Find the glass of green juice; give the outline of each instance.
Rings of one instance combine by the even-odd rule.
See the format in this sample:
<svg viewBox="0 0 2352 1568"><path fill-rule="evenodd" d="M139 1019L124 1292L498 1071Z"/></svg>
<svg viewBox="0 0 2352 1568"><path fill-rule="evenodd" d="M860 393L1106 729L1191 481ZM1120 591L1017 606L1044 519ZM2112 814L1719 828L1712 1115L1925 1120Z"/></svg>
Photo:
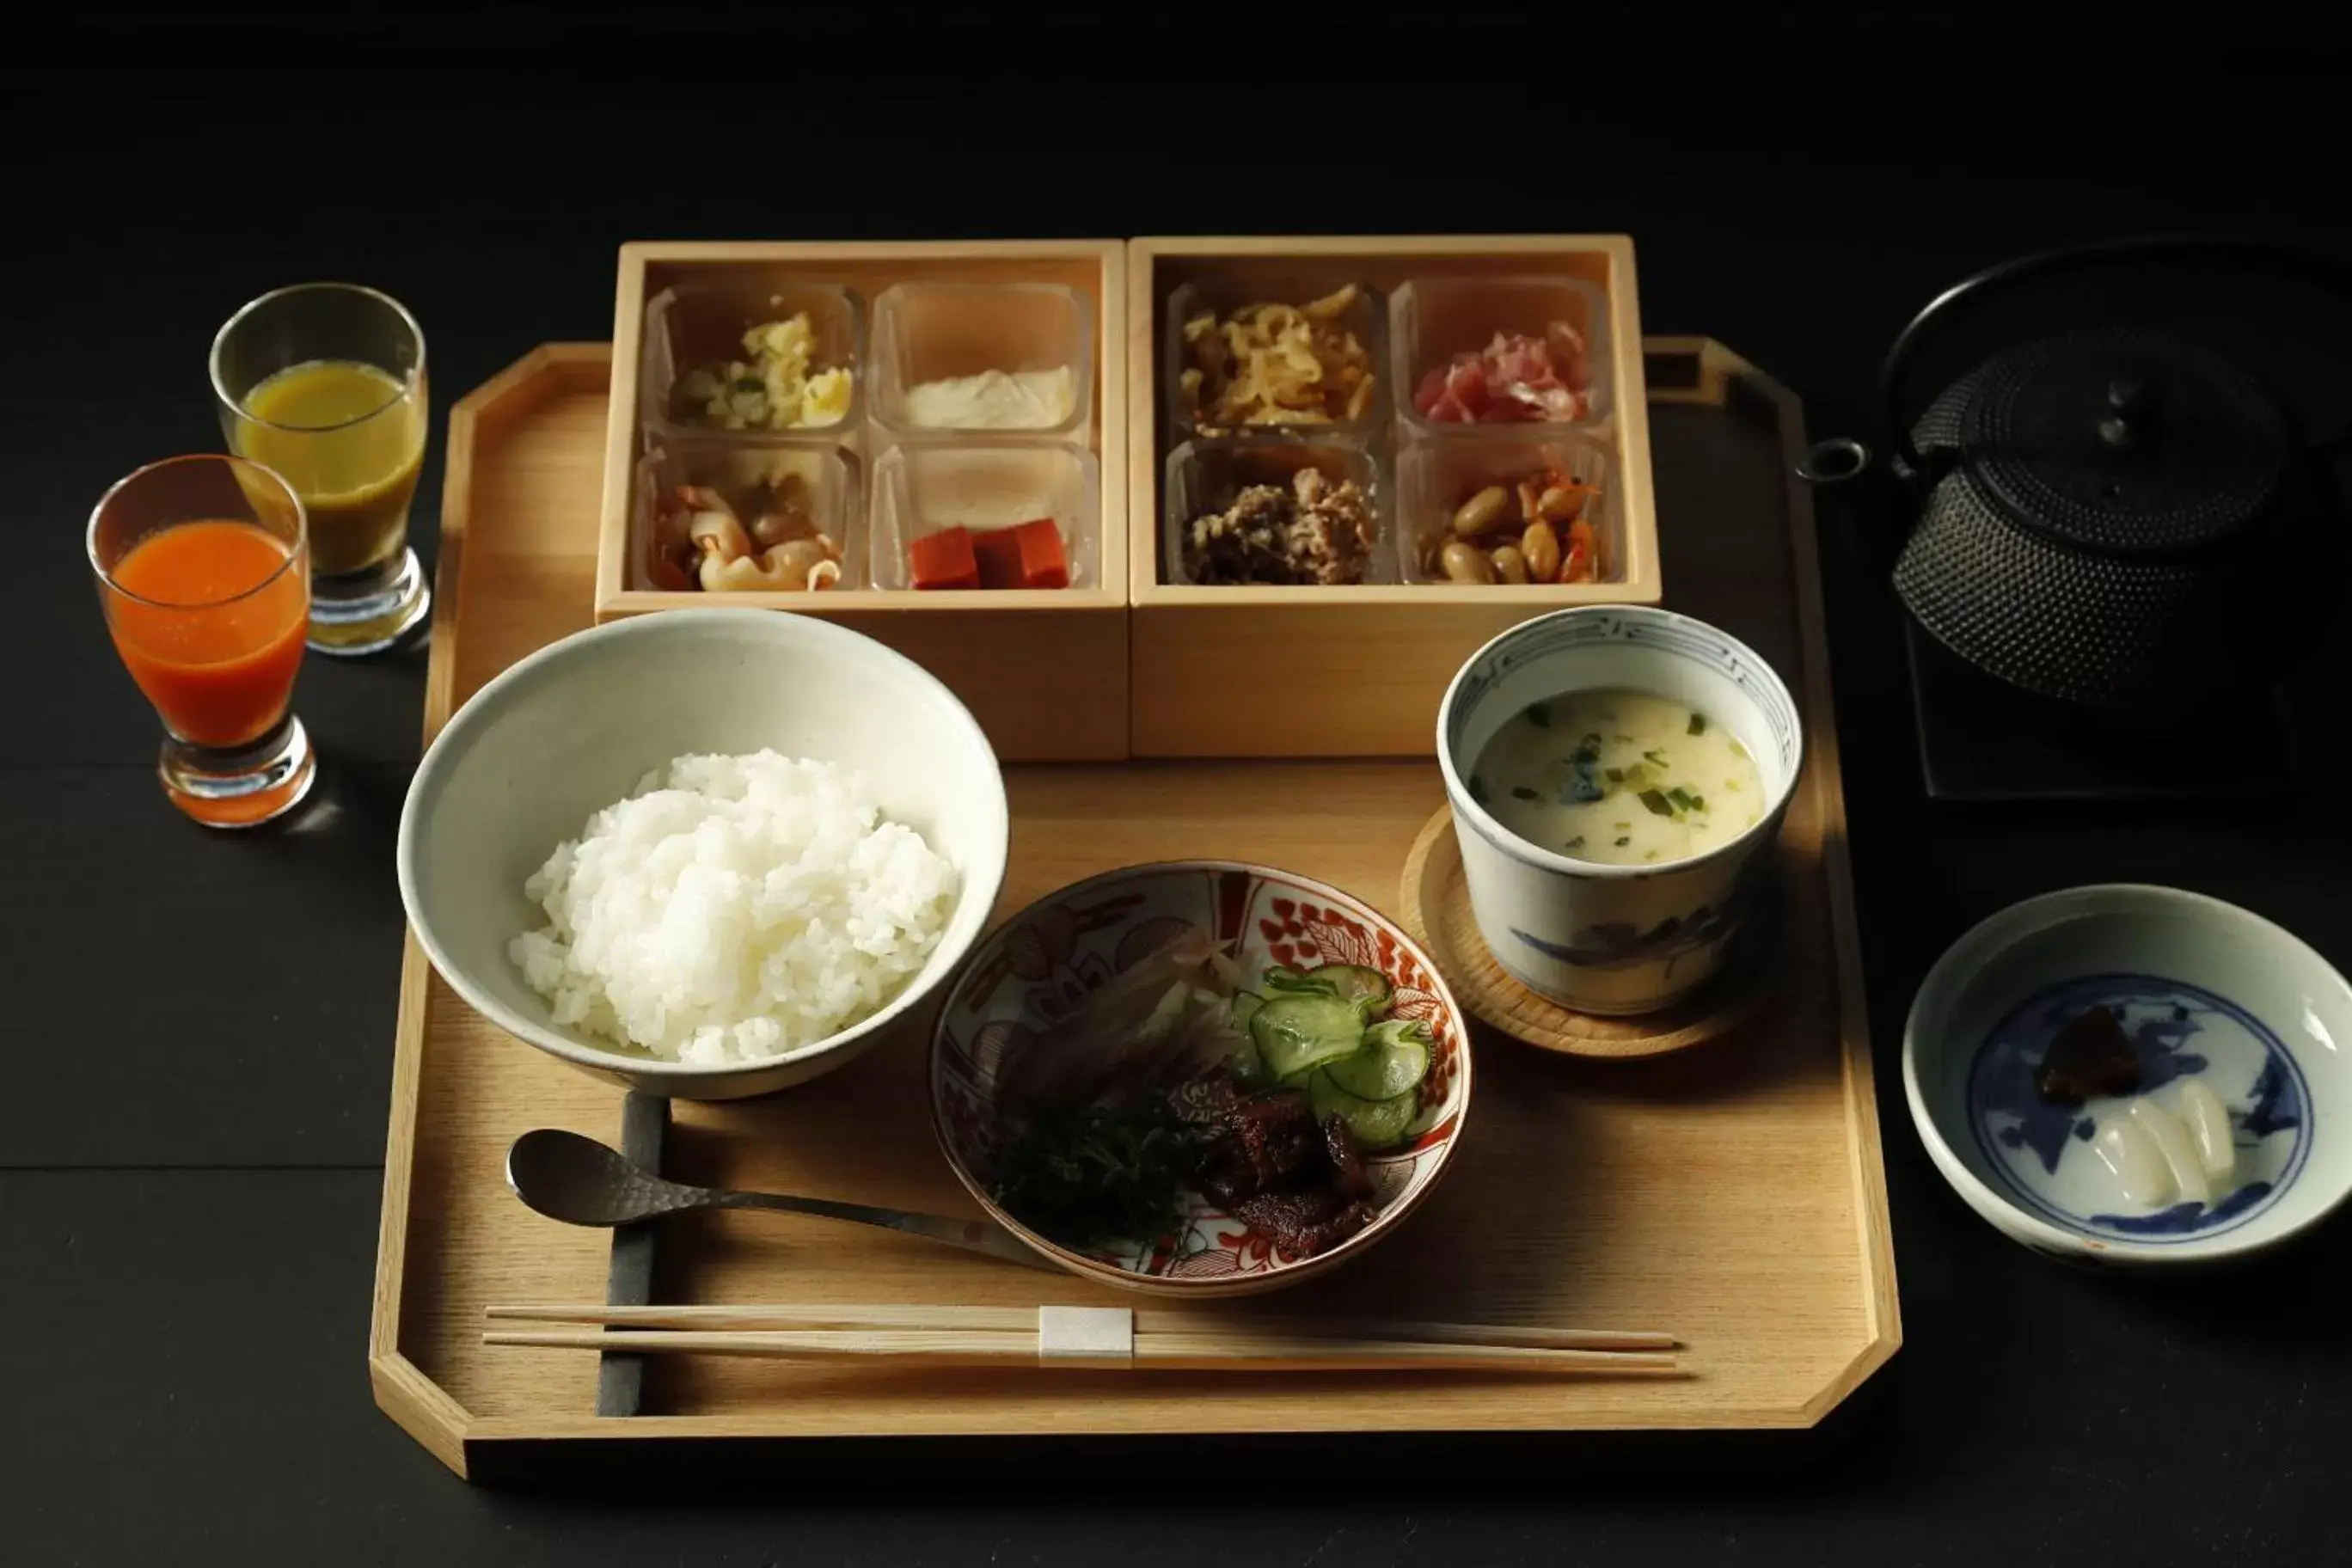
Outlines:
<svg viewBox="0 0 2352 1568"><path fill-rule="evenodd" d="M262 295L236 312L216 333L210 357L211 379L231 450L281 475L300 498L309 518L311 587L308 646L324 655L358 656L390 648L427 616L431 593L407 539L408 517L428 434L425 339L412 313L389 295L362 286L327 282L296 285Z"/></svg>

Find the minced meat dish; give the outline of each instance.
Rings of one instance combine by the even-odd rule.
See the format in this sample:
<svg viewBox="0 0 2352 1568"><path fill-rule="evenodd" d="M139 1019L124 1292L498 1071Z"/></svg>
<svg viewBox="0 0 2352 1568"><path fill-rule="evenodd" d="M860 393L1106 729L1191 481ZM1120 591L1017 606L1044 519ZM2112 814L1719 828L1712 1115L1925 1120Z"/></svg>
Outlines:
<svg viewBox="0 0 2352 1568"><path fill-rule="evenodd" d="M1299 585L1357 584L1364 580L1376 529L1369 500L1353 481L1334 482L1312 467L1298 469L1287 489L1268 483L1243 489L1224 510L1207 511L1189 521L1182 541L1182 562L1191 582L1205 584L1262 584Z"/></svg>

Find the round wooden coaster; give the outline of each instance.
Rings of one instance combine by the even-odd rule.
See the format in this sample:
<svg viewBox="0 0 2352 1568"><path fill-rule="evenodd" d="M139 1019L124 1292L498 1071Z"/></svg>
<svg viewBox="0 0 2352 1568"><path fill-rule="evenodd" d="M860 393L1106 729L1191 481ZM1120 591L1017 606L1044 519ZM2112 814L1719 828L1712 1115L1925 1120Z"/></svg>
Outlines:
<svg viewBox="0 0 2352 1568"><path fill-rule="evenodd" d="M1627 1017L1601 1016L1576 1012L1530 992L1496 963L1476 929L1449 808L1441 808L1420 831L1405 862L1401 892L1401 921L1433 960L1462 1005L1478 1019L1526 1043L1558 1053L1588 1058L1640 1058L1670 1052L1717 1037L1746 1023L1769 997L1769 954L1778 942L1760 930L1733 956L1728 969L1693 998L1654 1014Z"/></svg>

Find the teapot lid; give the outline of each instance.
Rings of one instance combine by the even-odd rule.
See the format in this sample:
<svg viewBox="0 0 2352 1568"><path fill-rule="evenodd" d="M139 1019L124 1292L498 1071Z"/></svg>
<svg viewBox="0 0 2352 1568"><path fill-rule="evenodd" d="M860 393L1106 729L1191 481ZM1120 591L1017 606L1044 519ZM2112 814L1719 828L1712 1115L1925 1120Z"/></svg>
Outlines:
<svg viewBox="0 0 2352 1568"><path fill-rule="evenodd" d="M1948 440L1988 497L2020 523L2075 547L2126 555L2186 552L2214 545L2240 532L2271 508L2288 481L2293 450L2286 416L2262 382L2221 355L2191 342L2151 330L2125 328L2071 334L2023 344L1995 356L1963 380Z"/></svg>

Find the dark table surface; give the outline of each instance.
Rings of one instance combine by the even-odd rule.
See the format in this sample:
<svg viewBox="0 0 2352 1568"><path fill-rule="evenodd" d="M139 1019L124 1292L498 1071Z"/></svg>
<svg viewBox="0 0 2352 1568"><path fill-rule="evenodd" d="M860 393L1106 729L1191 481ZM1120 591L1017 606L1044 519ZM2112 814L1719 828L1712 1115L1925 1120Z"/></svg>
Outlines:
<svg viewBox="0 0 2352 1568"><path fill-rule="evenodd" d="M1886 592L1840 540L1827 550L1835 667L1907 1344L1826 1431L1767 1438L1167 1445L966 1470L968 1448L874 1446L724 1484L665 1474L638 1488L461 1484L373 1408L363 1366L401 931L390 844L417 735L423 657L306 667L297 700L321 750L326 801L299 831L216 837L177 819L154 789L152 721L108 649L80 552L83 519L104 485L147 459L219 444L200 368L216 322L262 288L310 277L360 277L403 297L426 323L442 406L540 342L609 335L614 247L625 238L1581 229L1634 234L1647 330L1717 336L1807 395L1820 433L1857 426L1883 344L1942 285L2006 253L2125 229L2215 227L2347 246L2336 172L2347 128L2339 84L2298 77L2316 37L2138 22L2128 75L2101 68L2105 40L2039 12L2030 32L1996 32L1948 7L1878 34L1833 7L1722 20L1604 7L1444 35L1362 33L1300 83L1243 40L1308 21L1040 36L1026 68L1170 66L1170 82L984 83L954 58L1006 56L1003 30L781 31L720 47L684 14L658 33L580 35L512 10L470 24L483 56L456 59L417 28L85 20L79 61L5 63L18 184L0 255L0 443L6 477L0 627L0 943L10 1001L0 1158L0 1563L1527 1563L1597 1560L1923 1563L2081 1560L2102 1547L2129 1563L2345 1561L2327 1500L2345 1471L2352 1352L2324 1266L2347 1229L2236 1277L2159 1284L2072 1273L2000 1240L1936 1178L1904 1113L1895 1068L1903 1012L1926 965L1966 925L2020 896L2089 880L2166 881L2245 903L2352 967L2347 829L2336 801L2234 811L1933 808L1920 795ZM1008 152L1009 105L1042 111L1066 142L1045 167ZM1461 76L1450 89L1369 80L1373 48ZM898 75L848 83L820 68L840 50ZM1335 134L1362 148L1353 167L1297 155ZM439 438L416 520L430 546Z"/></svg>

